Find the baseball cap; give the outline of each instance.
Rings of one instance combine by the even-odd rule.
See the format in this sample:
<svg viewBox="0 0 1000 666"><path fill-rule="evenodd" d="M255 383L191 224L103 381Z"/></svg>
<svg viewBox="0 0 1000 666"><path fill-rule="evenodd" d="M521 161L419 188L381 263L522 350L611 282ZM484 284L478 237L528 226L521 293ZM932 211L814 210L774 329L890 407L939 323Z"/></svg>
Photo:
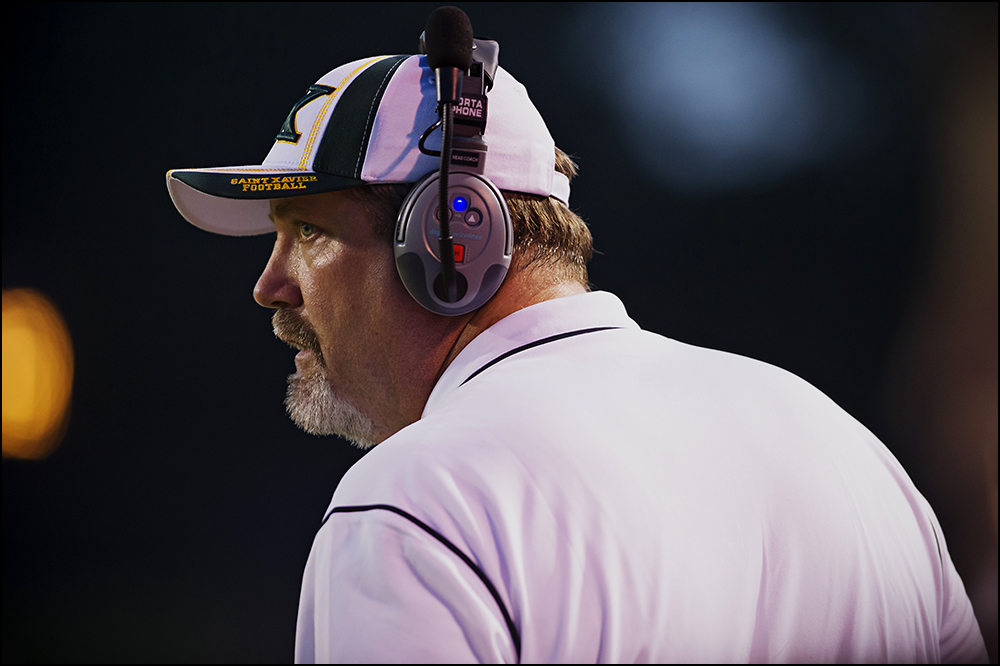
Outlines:
<svg viewBox="0 0 1000 666"><path fill-rule="evenodd" d="M334 191L373 183L411 183L440 168L440 159L421 152L418 145L421 135L438 119L435 83L425 55L392 55L362 59L340 66L325 75L293 106L266 158L258 165L168 170L166 180L171 199L182 216L194 225L211 232L233 236L261 234L275 230L268 216L270 199ZM522 84L498 66L488 98L488 116L483 138L488 145L483 174L502 190L553 197L568 204L569 180L555 170L555 145L549 131Z"/></svg>

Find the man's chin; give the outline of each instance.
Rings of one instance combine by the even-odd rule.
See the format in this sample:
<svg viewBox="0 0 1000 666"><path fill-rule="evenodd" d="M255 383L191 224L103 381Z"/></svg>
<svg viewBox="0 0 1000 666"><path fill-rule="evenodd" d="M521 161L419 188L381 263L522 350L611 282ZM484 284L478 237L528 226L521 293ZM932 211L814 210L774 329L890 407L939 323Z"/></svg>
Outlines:
<svg viewBox="0 0 1000 666"><path fill-rule="evenodd" d="M285 404L290 417L303 430L314 435L334 435L342 437L361 449L369 449L376 444L374 422L356 407L343 398L336 395L329 383L317 367L304 372L300 370L288 377L288 387Z"/></svg>

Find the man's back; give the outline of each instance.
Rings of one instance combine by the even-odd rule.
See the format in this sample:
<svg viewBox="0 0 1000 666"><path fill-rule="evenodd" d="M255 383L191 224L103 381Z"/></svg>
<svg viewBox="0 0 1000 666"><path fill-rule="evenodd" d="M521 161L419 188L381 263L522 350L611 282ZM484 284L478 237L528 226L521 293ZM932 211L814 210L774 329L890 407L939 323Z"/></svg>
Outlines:
<svg viewBox="0 0 1000 666"><path fill-rule="evenodd" d="M297 659L339 660L378 655L388 660L655 661L966 661L986 659L979 628L932 511L890 453L872 434L804 380L761 362L682 344L638 329L613 295L589 294L542 303L509 316L476 338L443 374L418 421L381 444L347 474L338 489L307 565L297 642Z"/></svg>

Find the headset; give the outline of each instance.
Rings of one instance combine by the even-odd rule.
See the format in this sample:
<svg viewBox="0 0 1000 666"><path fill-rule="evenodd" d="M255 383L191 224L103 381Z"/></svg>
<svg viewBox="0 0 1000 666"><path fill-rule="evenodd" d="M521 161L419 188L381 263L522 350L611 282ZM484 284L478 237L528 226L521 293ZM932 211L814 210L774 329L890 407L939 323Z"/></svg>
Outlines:
<svg viewBox="0 0 1000 666"><path fill-rule="evenodd" d="M420 40L420 54L425 54L436 78L439 120L426 130L418 143L422 153L441 158L440 169L419 179L402 204L396 221L394 250L397 269L405 288L420 305L437 314L451 316L463 315L478 309L496 293L508 272L513 251L514 235L509 209L499 189L483 175L488 146L483 139L488 114L487 93L492 87L497 67L498 44L494 41L474 38L468 16L456 7L440 7L431 14ZM442 129L442 151L427 149L424 142L437 127Z"/></svg>

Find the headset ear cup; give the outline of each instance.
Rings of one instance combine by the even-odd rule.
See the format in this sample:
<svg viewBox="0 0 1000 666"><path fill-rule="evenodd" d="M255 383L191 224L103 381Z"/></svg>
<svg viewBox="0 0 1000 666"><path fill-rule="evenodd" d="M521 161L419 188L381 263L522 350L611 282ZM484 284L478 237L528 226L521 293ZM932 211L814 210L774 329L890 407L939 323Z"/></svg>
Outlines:
<svg viewBox="0 0 1000 666"><path fill-rule="evenodd" d="M513 231L509 211L501 192L487 179L481 175L453 170L449 175L448 199L452 204L450 223L452 235L456 246L456 279L459 286L459 300L451 304L444 300L439 285L442 281L439 255L438 188L438 172L432 172L416 183L401 207L397 220L394 248L397 270L406 289L419 304L437 314L452 316L466 314L481 307L496 293L502 283L510 264L513 248Z"/></svg>
<svg viewBox="0 0 1000 666"><path fill-rule="evenodd" d="M433 282L433 292L436 298L443 302L447 300L445 293L443 272L439 272ZM456 291L458 298L459 303L468 291L468 281L460 271L456 270L455 278L456 282Z"/></svg>

